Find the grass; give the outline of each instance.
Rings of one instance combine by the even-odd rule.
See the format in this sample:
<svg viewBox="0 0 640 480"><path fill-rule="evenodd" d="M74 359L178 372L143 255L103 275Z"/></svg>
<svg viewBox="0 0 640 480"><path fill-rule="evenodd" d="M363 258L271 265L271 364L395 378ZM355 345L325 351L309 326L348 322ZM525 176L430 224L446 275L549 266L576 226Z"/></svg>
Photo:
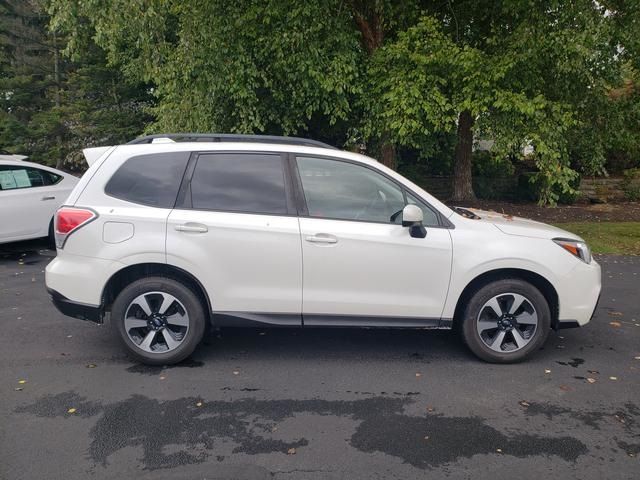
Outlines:
<svg viewBox="0 0 640 480"><path fill-rule="evenodd" d="M584 239L594 253L613 254L623 254L640 255L640 222L578 222L574 223L560 223L555 226L576 234L580 236Z"/></svg>

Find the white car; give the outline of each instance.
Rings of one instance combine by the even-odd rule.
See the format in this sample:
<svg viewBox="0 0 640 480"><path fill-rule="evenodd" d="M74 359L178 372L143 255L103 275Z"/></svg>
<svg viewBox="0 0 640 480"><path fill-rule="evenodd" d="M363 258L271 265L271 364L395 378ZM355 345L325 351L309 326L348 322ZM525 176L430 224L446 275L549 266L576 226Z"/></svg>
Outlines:
<svg viewBox="0 0 640 480"><path fill-rule="evenodd" d="M126 145L85 150L91 166L55 218L58 255L46 268L46 284L55 306L68 315L101 323L108 315L115 333L134 357L147 364L172 364L191 355L208 327L241 326L457 328L470 349L483 360L504 363L520 361L541 347L551 329L586 325L595 310L601 287L601 271L581 237L538 222L493 213L450 208L407 179L370 158L308 140L290 138L187 134L143 138Z"/></svg>
<svg viewBox="0 0 640 480"><path fill-rule="evenodd" d="M17 159L7 159L8 155L2 155L0 159L0 243L5 243L49 236L53 242L53 217L59 206L63 204L79 180L74 176L50 167Z"/></svg>

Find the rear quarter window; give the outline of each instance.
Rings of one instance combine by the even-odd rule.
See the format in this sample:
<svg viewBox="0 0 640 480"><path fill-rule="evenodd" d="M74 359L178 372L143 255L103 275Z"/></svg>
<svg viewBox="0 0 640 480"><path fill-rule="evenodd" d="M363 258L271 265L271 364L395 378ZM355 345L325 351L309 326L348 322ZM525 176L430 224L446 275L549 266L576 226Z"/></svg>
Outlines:
<svg viewBox="0 0 640 480"><path fill-rule="evenodd" d="M105 193L110 196L133 203L162 208L173 208L189 157L190 152L173 152L138 156L127 159L113 175L105 187Z"/></svg>

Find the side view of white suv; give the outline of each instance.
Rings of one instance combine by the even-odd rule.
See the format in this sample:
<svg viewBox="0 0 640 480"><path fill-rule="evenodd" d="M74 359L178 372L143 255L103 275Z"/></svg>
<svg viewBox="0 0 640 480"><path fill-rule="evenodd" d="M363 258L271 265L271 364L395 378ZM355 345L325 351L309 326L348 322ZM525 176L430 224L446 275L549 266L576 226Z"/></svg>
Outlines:
<svg viewBox="0 0 640 480"><path fill-rule="evenodd" d="M520 361L541 347L551 329L586 325L594 313L601 287L601 271L581 237L538 222L487 212L451 209L408 180L370 158L306 139L258 136L175 134L144 137L125 145L84 150L90 167L56 216L55 228L58 256L46 267L46 285L56 307L66 315L102 323L106 316L129 353L146 364L173 364L192 354L207 328L235 326L458 328L468 347L484 361L506 363Z"/></svg>

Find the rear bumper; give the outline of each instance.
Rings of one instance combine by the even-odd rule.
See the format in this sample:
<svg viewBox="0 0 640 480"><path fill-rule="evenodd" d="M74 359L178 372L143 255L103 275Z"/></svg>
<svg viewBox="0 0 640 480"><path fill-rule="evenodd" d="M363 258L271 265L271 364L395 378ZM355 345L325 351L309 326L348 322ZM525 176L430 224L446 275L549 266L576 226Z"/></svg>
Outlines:
<svg viewBox="0 0 640 480"><path fill-rule="evenodd" d="M101 307L72 301L53 289L47 288L47 291L55 307L63 314L70 317L97 323L103 323L103 312Z"/></svg>

